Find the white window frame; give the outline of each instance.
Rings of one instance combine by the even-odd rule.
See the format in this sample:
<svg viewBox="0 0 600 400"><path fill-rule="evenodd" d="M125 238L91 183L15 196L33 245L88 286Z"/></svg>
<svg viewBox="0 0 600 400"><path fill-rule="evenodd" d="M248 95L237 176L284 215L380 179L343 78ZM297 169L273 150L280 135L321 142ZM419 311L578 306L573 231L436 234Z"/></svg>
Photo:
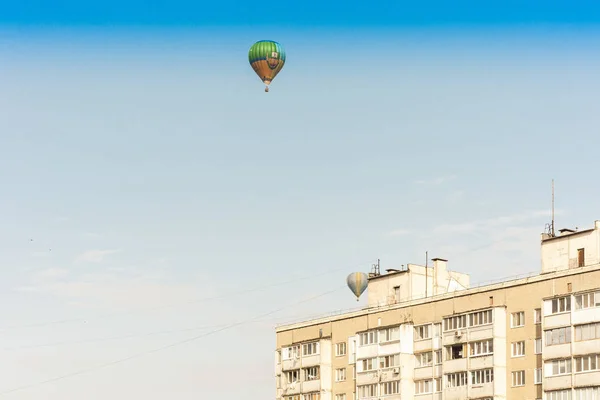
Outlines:
<svg viewBox="0 0 600 400"><path fill-rule="evenodd" d="M335 349L336 355L337 357L341 356L345 356L347 353L347 343L345 342L338 342L337 344L336 342Z"/></svg>
<svg viewBox="0 0 600 400"><path fill-rule="evenodd" d="M431 324L424 324L426 325L415 326L414 329L414 341L427 340L431 339L432 338L431 333Z"/></svg>
<svg viewBox="0 0 600 400"><path fill-rule="evenodd" d="M525 341L520 341L516 342L512 342L511 345L511 356L512 358L523 357L525 356Z"/></svg>
<svg viewBox="0 0 600 400"><path fill-rule="evenodd" d="M346 375L346 368L337 368L335 371L335 381L337 382L341 382L346 381L347 376Z"/></svg>
<svg viewBox="0 0 600 400"><path fill-rule="evenodd" d="M415 395L426 394L434 393L433 392L434 387L434 383L433 379L424 379L422 380L417 380L414 382L415 386Z"/></svg>
<svg viewBox="0 0 600 400"><path fill-rule="evenodd" d="M484 369L475 370L471 371L471 385L482 385L493 382L494 378L493 372L493 368L488 368Z"/></svg>
<svg viewBox="0 0 600 400"><path fill-rule="evenodd" d="M517 371L513 371L511 374L511 387L516 387L525 386L525 372L524 370L521 370Z"/></svg>
<svg viewBox="0 0 600 400"><path fill-rule="evenodd" d="M511 313L511 328L525 327L525 312L523 311L519 311L517 312Z"/></svg>

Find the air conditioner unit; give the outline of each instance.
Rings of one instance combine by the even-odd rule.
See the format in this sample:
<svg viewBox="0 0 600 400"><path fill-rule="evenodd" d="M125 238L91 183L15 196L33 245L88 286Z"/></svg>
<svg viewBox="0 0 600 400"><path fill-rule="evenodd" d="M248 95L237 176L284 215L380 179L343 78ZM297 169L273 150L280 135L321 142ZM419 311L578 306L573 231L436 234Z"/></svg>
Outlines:
<svg viewBox="0 0 600 400"><path fill-rule="evenodd" d="M399 374L400 372L400 368L394 368L393 371L394 374Z"/></svg>

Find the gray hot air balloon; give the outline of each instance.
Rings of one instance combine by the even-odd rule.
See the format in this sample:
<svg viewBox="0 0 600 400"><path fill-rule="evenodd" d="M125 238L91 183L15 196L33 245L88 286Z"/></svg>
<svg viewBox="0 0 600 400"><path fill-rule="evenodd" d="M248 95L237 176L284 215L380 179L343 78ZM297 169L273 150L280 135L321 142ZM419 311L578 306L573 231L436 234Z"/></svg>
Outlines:
<svg viewBox="0 0 600 400"><path fill-rule="evenodd" d="M355 272L348 275L347 280L347 284L349 288L350 288L357 298L358 302L360 295L364 292L367 287L368 279L368 274L361 272Z"/></svg>

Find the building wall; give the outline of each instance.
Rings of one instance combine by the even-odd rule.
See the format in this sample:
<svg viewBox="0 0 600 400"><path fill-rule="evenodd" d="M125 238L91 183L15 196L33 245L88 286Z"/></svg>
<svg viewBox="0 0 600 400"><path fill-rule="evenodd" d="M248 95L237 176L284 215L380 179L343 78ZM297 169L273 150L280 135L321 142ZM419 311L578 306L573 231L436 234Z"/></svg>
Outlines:
<svg viewBox="0 0 600 400"><path fill-rule="evenodd" d="M343 382L332 382L332 400L336 394L346 393L346 400L354 399L355 386L350 373L354 366L351 353L352 343L357 333L378 327L402 324L413 326L442 322L444 317L493 308L494 312L494 322L492 332L494 343L494 354L492 363L494 371L494 382L492 391L497 398L520 399L533 399L542 398L542 384L533 384L535 370L542 367L542 354L534 354L536 338L543 338L542 328L553 324L571 324L571 314L561 320L543 318L541 325L534 322L534 309L544 309L544 299L576 292L600 288L600 266L568 271L568 275L553 274L534 279L496 285L490 289L482 288L460 291L442 298L423 299L420 303L398 304L387 310L367 310L347 316L340 316L308 326L293 326L279 328L277 334L277 349L323 336L331 338L331 346L344 340L347 344L347 356L332 358L333 368L348 368L347 379ZM479 393L486 394L485 389L468 387L466 392L460 390L449 390L445 399L462 398L466 393L473 398ZM525 381L523 386L512 387L512 374L516 371L524 371ZM525 342L525 356L512 356L513 342ZM511 316L519 311L524 313L524 325L518 327L511 323ZM578 318L597 318L598 310L578 312ZM456 364L455 368L461 368L461 360L446 361L446 355L443 351L444 359L442 368ZM403 380L403 389L412 392L414 385L409 390L407 380ZM413 341L410 345L416 350L421 344ZM433 338L430 345L433 351L434 342ZM423 398L437 398L433 396Z"/></svg>
<svg viewBox="0 0 600 400"><path fill-rule="evenodd" d="M585 265L594 265L600 263L600 221L595 221L594 228L589 230L566 234L552 238L543 239L541 247L542 273L564 270L572 268L577 268L578 255L577 250L581 248L585 248Z"/></svg>

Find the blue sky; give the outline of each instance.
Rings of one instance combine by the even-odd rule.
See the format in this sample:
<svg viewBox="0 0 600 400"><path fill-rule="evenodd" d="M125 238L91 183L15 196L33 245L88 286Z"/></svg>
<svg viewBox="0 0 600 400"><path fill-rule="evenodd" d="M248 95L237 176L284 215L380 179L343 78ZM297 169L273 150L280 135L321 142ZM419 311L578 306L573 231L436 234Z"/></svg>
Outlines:
<svg viewBox="0 0 600 400"><path fill-rule="evenodd" d="M161 399L174 394L184 400L205 396L262 399L273 395L274 323L358 306L344 283L347 274L381 259L383 268L424 262L424 255L449 258L449 268L472 274L473 283L539 270L539 236L549 219L551 178L557 179L557 227L590 227L598 218L596 184L600 80L598 6L588 2L547 2L542 9L532 2L504 2L502 8L486 8L475 2L398 3L393 10L381 3L290 3L273 4L268 14L255 3L154 2L52 3L24 2L3 3L0 10L0 244L0 392L98 366L268 312L288 303L289 309L191 343L101 369L7 394L6 399ZM267 94L246 60L251 43L266 38L280 41L287 50L287 63ZM223 394L223 377L232 371L231 360L245 373ZM336 293L300 305L295 303L332 290Z"/></svg>

